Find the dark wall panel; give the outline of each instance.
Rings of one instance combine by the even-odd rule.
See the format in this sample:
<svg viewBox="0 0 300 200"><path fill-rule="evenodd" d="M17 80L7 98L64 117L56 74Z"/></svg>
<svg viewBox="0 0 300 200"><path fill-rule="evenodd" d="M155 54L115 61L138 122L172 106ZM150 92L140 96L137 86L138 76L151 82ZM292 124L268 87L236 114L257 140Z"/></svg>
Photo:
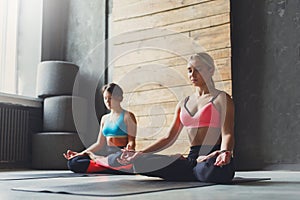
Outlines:
<svg viewBox="0 0 300 200"><path fill-rule="evenodd" d="M300 82L300 1L276 0L269 1L253 0L245 0L241 1L233 0L231 4L232 30L232 55L233 95L236 106L236 157L238 169L260 169L267 165L280 164L293 164L300 163L300 154L298 153L300 149L300 90L298 89Z"/></svg>

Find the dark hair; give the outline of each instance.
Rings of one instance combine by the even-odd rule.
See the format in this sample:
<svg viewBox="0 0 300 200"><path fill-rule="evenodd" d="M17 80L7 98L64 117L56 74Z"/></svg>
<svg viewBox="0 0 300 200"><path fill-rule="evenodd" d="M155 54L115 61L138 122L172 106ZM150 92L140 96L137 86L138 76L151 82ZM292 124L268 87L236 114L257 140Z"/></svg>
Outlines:
<svg viewBox="0 0 300 200"><path fill-rule="evenodd" d="M102 87L102 94L106 91L110 93L113 97L117 97L123 99L123 91L120 86L114 83L110 83L105 85Z"/></svg>

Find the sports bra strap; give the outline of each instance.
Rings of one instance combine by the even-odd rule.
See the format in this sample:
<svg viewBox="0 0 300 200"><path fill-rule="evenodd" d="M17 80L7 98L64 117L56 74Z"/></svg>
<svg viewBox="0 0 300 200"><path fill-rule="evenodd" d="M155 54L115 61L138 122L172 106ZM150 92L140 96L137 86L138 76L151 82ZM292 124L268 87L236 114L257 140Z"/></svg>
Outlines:
<svg viewBox="0 0 300 200"><path fill-rule="evenodd" d="M218 94L213 97L212 98L209 102L212 102L213 104L213 102L219 95L222 91L220 91L217 93Z"/></svg>
<svg viewBox="0 0 300 200"><path fill-rule="evenodd" d="M185 106L187 102L188 101L190 96L187 96L184 101Z"/></svg>

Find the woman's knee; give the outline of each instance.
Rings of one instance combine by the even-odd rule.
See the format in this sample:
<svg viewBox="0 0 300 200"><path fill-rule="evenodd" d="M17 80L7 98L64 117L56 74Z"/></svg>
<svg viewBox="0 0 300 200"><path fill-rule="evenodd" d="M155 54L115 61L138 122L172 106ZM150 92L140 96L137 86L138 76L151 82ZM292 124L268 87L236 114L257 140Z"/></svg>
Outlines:
<svg viewBox="0 0 300 200"><path fill-rule="evenodd" d="M108 158L108 165L112 167L118 167L122 166L118 161L118 157L119 159L122 154L122 153L123 152L119 151L117 152L116 152L112 154L108 155L107 160Z"/></svg>
<svg viewBox="0 0 300 200"><path fill-rule="evenodd" d="M86 158L75 157L75 158L68 160L67 165L69 170L70 170L76 173L85 173L87 170L90 163L90 160Z"/></svg>
<svg viewBox="0 0 300 200"><path fill-rule="evenodd" d="M231 182L234 176L235 172L234 168L233 163L231 163L227 165L221 167L217 166L214 165L214 161L212 160L207 160L209 161L198 163L193 169L195 177L200 181L203 182L222 183L226 183Z"/></svg>

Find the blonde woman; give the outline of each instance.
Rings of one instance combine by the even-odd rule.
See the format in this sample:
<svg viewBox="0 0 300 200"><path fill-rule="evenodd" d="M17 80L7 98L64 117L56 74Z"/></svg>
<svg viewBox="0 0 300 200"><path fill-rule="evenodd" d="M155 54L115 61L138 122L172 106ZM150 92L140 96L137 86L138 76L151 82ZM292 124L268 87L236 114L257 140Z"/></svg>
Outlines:
<svg viewBox="0 0 300 200"><path fill-rule="evenodd" d="M133 163L136 173L158 177L168 180L213 182L220 183L230 182L234 176L235 172L233 160L234 140L234 107L233 100L226 92L216 89L212 77L215 70L214 60L206 53L199 53L190 57L187 66L187 75L195 89L194 93L179 102L176 108L173 122L166 136L158 140L151 145L139 151L133 152L125 150L119 162L124 164ZM186 127L190 141L190 151L187 157L175 155L171 156L153 154L172 145L178 137L183 127Z"/></svg>

